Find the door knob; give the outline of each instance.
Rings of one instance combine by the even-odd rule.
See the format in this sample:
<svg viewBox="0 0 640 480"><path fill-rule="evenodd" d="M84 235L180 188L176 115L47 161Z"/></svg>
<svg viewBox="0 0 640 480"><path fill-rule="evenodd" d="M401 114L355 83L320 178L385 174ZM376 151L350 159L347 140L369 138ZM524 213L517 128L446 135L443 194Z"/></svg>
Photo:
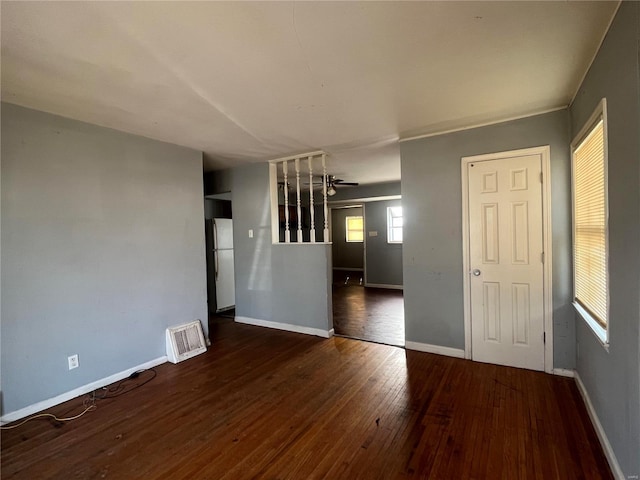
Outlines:
<svg viewBox="0 0 640 480"><path fill-rule="evenodd" d="M479 276L481 275L481 271L478 269L474 269L472 272L473 275L475 276Z"/></svg>

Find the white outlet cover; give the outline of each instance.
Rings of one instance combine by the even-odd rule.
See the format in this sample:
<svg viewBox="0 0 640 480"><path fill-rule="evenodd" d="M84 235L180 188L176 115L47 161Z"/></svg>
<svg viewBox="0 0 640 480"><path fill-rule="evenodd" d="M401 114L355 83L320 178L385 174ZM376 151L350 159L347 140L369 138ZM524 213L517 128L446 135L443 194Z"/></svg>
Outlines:
<svg viewBox="0 0 640 480"><path fill-rule="evenodd" d="M248 234L249 238L253 238L254 234L253 229L249 229L248 232Z"/></svg>
<svg viewBox="0 0 640 480"><path fill-rule="evenodd" d="M75 355L69 356L68 359L69 370L74 369L79 367L79 359L77 354Z"/></svg>

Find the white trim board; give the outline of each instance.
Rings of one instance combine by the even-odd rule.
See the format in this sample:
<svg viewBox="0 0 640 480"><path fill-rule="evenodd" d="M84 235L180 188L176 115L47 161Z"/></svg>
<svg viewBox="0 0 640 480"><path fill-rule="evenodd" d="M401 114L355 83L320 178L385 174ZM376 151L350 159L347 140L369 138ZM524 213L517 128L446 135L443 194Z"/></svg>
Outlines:
<svg viewBox="0 0 640 480"><path fill-rule="evenodd" d="M363 205L361 204L351 205L352 204L346 205L331 205L331 201L327 203L332 206L329 208L339 210L343 209L362 208L363 208Z"/></svg>
<svg viewBox="0 0 640 480"><path fill-rule="evenodd" d="M422 343L410 341L405 341L405 349L412 350L429 353L437 354L446 356L458 358L465 358L465 354L464 350L455 348Z"/></svg>
<svg viewBox="0 0 640 480"><path fill-rule="evenodd" d="M277 322L240 316L236 316L234 320L238 323L250 325L270 328L304 334L317 336L325 338L329 338L333 336L334 332L333 328L329 330L324 330L311 327L300 326L296 325Z"/></svg>
<svg viewBox="0 0 640 480"><path fill-rule="evenodd" d="M575 371L570 369L554 368L552 372L553 374L557 376L561 376L573 378L575 377Z"/></svg>
<svg viewBox="0 0 640 480"><path fill-rule="evenodd" d="M394 200L401 200L402 198L401 193L396 195L392 195L372 197L366 197L350 199L340 200L328 201L328 205L329 205L333 208L343 208L343 205L347 205L355 202L358 203L368 203L381 201Z"/></svg>
<svg viewBox="0 0 640 480"><path fill-rule="evenodd" d="M403 290L403 285L386 284L366 283L363 285L366 287L375 288L390 289L399 290Z"/></svg>
<svg viewBox="0 0 640 480"><path fill-rule="evenodd" d="M542 211L543 249L544 256L543 273L544 307L544 330L545 334L544 353L544 372L553 374L553 308L552 301L553 297L552 280L552 234L550 160L550 145L464 157L461 160L463 254L463 288L464 308L465 358L472 359L471 336L470 271L471 267L470 263L468 190L469 184L467 163L504 159L520 156L533 155L540 155L541 159L542 181Z"/></svg>
<svg viewBox="0 0 640 480"><path fill-rule="evenodd" d="M272 243L273 246L282 245L290 246L295 245L309 246L318 245L330 245L333 243L331 242L320 242L318 241L314 242L310 242L307 241L303 242L291 242L287 243L283 242Z"/></svg>
<svg viewBox="0 0 640 480"><path fill-rule="evenodd" d="M605 455L607 459L613 475L617 480L626 480L624 474L618 462L612 447L604 430L591 401L585 386L582 381L577 370L575 373L575 380L579 391L583 399L590 418L599 439Z"/></svg>
<svg viewBox="0 0 640 480"><path fill-rule="evenodd" d="M0 422L2 424L13 422L50 408L118 381L127 378L133 373L140 370L145 370L167 362L167 357L163 356L117 373L77 388L52 398L38 402L18 410L8 413L1 417Z"/></svg>
<svg viewBox="0 0 640 480"><path fill-rule="evenodd" d="M269 163L279 163L284 161L288 161L298 159L306 159L310 157L317 157L328 154L322 150L315 151L294 155L268 160Z"/></svg>

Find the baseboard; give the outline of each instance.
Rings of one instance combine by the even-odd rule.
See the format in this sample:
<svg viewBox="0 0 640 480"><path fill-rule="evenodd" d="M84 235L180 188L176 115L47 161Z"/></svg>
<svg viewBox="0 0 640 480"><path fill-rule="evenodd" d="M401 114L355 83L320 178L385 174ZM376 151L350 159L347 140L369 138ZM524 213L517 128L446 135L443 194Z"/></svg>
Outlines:
<svg viewBox="0 0 640 480"><path fill-rule="evenodd" d="M5 414L0 419L0 424L4 425L50 408L70 400L128 377L134 372L140 370L148 369L167 362L167 357L163 356L98 380L52 398L45 400L36 403L18 410Z"/></svg>
<svg viewBox="0 0 640 480"><path fill-rule="evenodd" d="M235 321L239 323L270 328L311 335L327 338L333 336L333 329L329 330L325 330L309 327L295 325L252 318L248 317L236 316Z"/></svg>
<svg viewBox="0 0 640 480"><path fill-rule="evenodd" d="M384 284L366 283L364 285L365 287L376 288L392 289L399 290L403 290L403 285Z"/></svg>
<svg viewBox="0 0 640 480"><path fill-rule="evenodd" d="M413 350L422 352L431 353L452 357L459 358L464 358L464 350L450 347L441 346L422 343L409 341L405 341L405 349Z"/></svg>
<svg viewBox="0 0 640 480"><path fill-rule="evenodd" d="M569 377L574 378L575 376L575 371L570 369L554 368L552 371L553 374L559 376Z"/></svg>
<svg viewBox="0 0 640 480"><path fill-rule="evenodd" d="M577 371L576 371L574 375L577 386L587 409L588 414L595 429L614 477L618 480L625 480L625 476L621 469L614 452L610 444L607 436L600 422L589 396L585 386L582 381Z"/></svg>

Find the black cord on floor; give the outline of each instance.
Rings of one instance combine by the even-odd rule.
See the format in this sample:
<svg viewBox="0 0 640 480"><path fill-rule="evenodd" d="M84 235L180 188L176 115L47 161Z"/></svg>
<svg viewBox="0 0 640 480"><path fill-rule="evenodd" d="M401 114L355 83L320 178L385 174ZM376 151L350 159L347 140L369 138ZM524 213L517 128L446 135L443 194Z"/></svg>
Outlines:
<svg viewBox="0 0 640 480"><path fill-rule="evenodd" d="M127 378L120 381L114 386L95 391L91 393L95 399L100 400L112 398L115 398L130 392L148 383L158 375L154 368L151 369L135 371ZM147 372L153 373L150 377L139 383L132 384L131 382L137 379ZM97 392L103 392L101 396Z"/></svg>
<svg viewBox="0 0 640 480"><path fill-rule="evenodd" d="M71 417L64 417L68 412L75 409L75 407L60 415L60 417L49 413L42 413L31 416L14 425L8 426L1 426L0 430L7 430L17 428L34 419L40 418L44 418L52 420L53 425L57 427L61 426L63 422L74 420L84 415L84 414L97 408L96 400L101 400L115 398L130 392L148 383L158 375L154 368L134 371L129 377L120 381L114 386L104 388L100 390L95 390L87 395L83 402L83 406L84 410L79 414ZM133 384L131 382L141 377L146 372L153 373L142 382ZM102 395L96 394L103 391Z"/></svg>

